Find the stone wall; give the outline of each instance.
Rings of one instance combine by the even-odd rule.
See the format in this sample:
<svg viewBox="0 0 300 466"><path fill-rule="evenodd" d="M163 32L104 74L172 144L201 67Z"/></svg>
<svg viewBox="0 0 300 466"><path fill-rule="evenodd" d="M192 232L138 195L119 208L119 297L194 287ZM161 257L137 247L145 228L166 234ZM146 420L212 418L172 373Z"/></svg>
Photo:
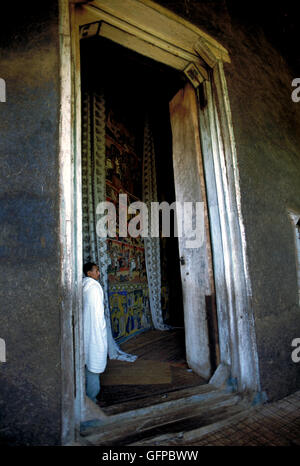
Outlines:
<svg viewBox="0 0 300 466"><path fill-rule="evenodd" d="M299 129L300 113L300 106L291 100L291 84L293 77L283 59L271 46L260 32L247 34L247 30L241 31L234 26L237 33L229 46L233 64L226 67L230 100L232 108L234 129L236 140L241 185L242 209L244 218L253 295L253 303L262 389L266 391L270 399L279 398L298 389L300 385L299 368L291 359L291 341L300 335L300 329L294 232L288 214L289 208L300 212L300 133Z"/></svg>
<svg viewBox="0 0 300 466"><path fill-rule="evenodd" d="M1 167L0 202L1 241L0 246L1 306L0 335L6 342L7 362L0 365L0 436L3 442L19 444L56 444L60 443L61 415L60 324L60 254L58 238L58 209L59 184L58 158L59 80L58 10L56 1L47 0L42 2L20 2L6 5L5 14L1 14L0 41L0 75L7 83L7 102L0 104L0 163Z"/></svg>

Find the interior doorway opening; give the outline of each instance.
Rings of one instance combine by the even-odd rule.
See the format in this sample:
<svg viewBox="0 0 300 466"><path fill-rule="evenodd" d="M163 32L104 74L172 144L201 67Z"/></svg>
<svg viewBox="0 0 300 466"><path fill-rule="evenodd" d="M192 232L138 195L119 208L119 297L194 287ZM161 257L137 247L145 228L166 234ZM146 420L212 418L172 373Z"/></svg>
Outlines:
<svg viewBox="0 0 300 466"><path fill-rule="evenodd" d="M177 238L173 236L174 219L171 214L171 238L159 238L160 261L157 267L161 280L160 292L163 323L170 326L170 330L155 330L151 314L149 292L149 275L146 268L145 251L142 238L125 238L119 236L119 225L117 225L117 235L106 240L104 255L107 268L108 298L113 338L123 350L139 356L135 363L109 360L106 372L101 377L100 405L110 407L126 401L144 400L150 396L205 383L205 379L190 368L186 361L186 350L180 257ZM151 127L155 168L151 175L155 177L156 192L152 201L173 203L176 199L174 183L172 137L169 109L169 103L186 84L186 77L181 73L113 43L106 39L97 37L81 40L81 76L83 96L100 96L100 103L105 102L102 110L105 117L105 132L99 135L105 145L105 198L101 199L115 203L118 215L118 194L126 194L129 203L143 200L143 158L146 120ZM99 118L99 106L94 109L83 99L83 190L85 185L84 177L88 178L93 167L85 164L84 153L97 151L97 128L93 121ZM94 260L92 238L83 221L83 261ZM89 200L83 191L83 220L87 214ZM91 186L90 195L93 199L95 186ZM87 133L89 143L84 142ZM211 303L207 298L206 307Z"/></svg>

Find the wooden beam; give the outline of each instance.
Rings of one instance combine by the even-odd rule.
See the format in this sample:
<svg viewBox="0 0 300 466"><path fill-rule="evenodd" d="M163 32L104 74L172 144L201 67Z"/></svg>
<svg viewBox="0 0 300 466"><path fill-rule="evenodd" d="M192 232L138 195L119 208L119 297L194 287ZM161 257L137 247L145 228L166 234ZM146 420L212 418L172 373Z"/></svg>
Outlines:
<svg viewBox="0 0 300 466"><path fill-rule="evenodd" d="M162 51L164 51L164 60L167 56L167 53L185 61L185 66L192 61L196 64L204 78L208 80L208 75L205 61L194 51L194 44L198 40L198 36L193 32L189 31L183 26L178 24L163 17L157 13L153 16L153 12L150 8L146 11L144 5L141 11L137 11L136 5L140 4L135 0L127 0L123 3L118 0L114 0L114 2L106 2L106 0L97 0L88 5L80 5L77 9L77 23L80 26L97 21L102 21L122 32L130 35L133 37L125 39L124 36L118 40L125 40L131 43L132 48L134 45L134 38L138 39L136 45L138 53L147 54L146 48L152 45L152 53L157 61L161 61ZM173 59L170 59L171 64Z"/></svg>
<svg viewBox="0 0 300 466"><path fill-rule="evenodd" d="M174 13L168 9L156 3L151 0L137 0L138 2L143 4L178 23L184 26L189 30L197 34L197 36L203 38L208 44L210 48L213 52L215 56L216 60L219 60L230 63L231 62L229 54L226 48L213 38L203 31L198 27L194 24L188 21Z"/></svg>
<svg viewBox="0 0 300 466"><path fill-rule="evenodd" d="M200 36L194 46L194 48L197 54L212 68L214 67L218 60L218 59L215 54L211 49L209 43L203 38L201 37Z"/></svg>

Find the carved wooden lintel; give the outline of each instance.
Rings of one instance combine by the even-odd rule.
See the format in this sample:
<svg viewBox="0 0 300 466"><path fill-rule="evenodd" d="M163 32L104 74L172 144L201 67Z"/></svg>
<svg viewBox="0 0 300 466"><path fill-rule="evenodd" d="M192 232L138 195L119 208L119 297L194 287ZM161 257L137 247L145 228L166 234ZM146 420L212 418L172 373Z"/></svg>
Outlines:
<svg viewBox="0 0 300 466"><path fill-rule="evenodd" d="M195 52L206 62L209 67L213 68L216 64L218 60L217 58L211 49L207 41L203 38L199 37L199 38L195 44L194 47Z"/></svg>
<svg viewBox="0 0 300 466"><path fill-rule="evenodd" d="M207 75L204 76L204 75L199 68L195 63L191 62L186 67L183 71L193 86L195 88L199 87L200 84L206 79L207 79Z"/></svg>

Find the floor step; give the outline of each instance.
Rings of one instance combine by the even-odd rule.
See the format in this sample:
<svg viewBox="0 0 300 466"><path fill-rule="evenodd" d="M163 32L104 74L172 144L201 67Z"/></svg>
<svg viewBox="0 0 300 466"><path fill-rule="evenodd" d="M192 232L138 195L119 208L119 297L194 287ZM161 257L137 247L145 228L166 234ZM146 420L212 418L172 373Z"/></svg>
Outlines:
<svg viewBox="0 0 300 466"><path fill-rule="evenodd" d="M139 409L110 416L104 421L96 423L87 423L82 428L81 435L84 437L86 444L99 445L126 445L146 438L153 437L171 432L175 433L184 430L190 430L194 428L208 424L215 420L219 420L228 414L227 409L236 405L242 400L239 394L228 393L210 386L206 386L206 390L201 386L196 394L186 393L186 396L180 398L180 394L175 392L172 399Z"/></svg>
<svg viewBox="0 0 300 466"><path fill-rule="evenodd" d="M108 407L103 407L102 409L108 416L112 415L144 408L158 404L164 403L169 401L181 399L189 397L193 395L198 395L213 392L216 390L212 385L206 384L201 386L193 386L188 388L175 390L155 395L148 396L144 396L138 399L120 403L112 405Z"/></svg>
<svg viewBox="0 0 300 466"><path fill-rule="evenodd" d="M136 437L131 443L123 443L123 445L132 446L179 446L196 446L198 441L204 436L222 428L233 422L238 422L246 418L250 415L252 408L247 408L238 404L224 409L215 411L215 413L212 412L202 418L195 418L191 424L187 423L184 425L174 425L174 429L169 429L166 433L160 432L159 435L153 436Z"/></svg>

